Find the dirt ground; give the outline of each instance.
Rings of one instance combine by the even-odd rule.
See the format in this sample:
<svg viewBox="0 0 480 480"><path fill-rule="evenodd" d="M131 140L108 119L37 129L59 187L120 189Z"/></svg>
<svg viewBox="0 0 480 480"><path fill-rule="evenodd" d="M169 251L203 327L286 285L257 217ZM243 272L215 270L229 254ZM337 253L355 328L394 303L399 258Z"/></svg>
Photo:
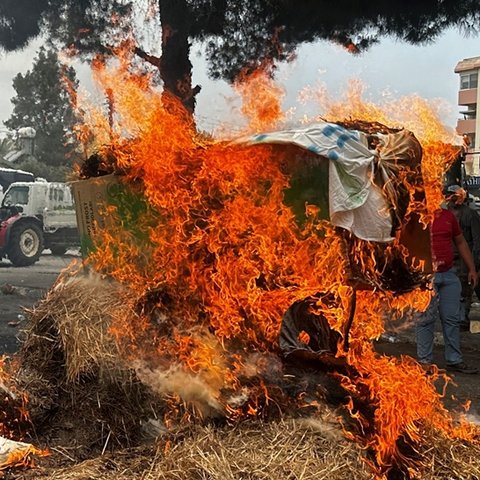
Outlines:
<svg viewBox="0 0 480 480"><path fill-rule="evenodd" d="M18 341L17 336L25 324L25 308L30 308L43 297L53 284L61 271L67 267L71 262L79 260L78 252L70 251L64 257L54 257L46 251L35 265L29 267L15 268L6 260L0 262L0 354L12 354L18 349ZM480 418L480 374L474 375L452 374L453 383L448 386L445 402L448 408L456 408L461 403L471 399L471 407L472 419ZM413 329L409 329L400 334L386 334L376 344L377 350L381 353L395 356L406 355L415 356L415 338ZM461 332L462 348L466 362L480 367L480 333ZM438 331L435 348L435 360L439 368L444 368L445 364L443 357L443 339ZM480 305L472 310L471 318L480 320ZM438 388L443 388L443 384L439 381Z"/></svg>

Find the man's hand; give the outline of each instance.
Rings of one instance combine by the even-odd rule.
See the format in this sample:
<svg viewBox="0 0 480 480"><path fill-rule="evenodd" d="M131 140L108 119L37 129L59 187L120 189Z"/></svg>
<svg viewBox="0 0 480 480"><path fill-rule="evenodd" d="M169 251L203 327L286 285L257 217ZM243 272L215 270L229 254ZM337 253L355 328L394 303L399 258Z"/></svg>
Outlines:
<svg viewBox="0 0 480 480"><path fill-rule="evenodd" d="M457 249L469 272L468 275L468 281L471 286L475 288L478 282L478 276L475 269L475 264L472 253L462 233L459 235L454 237L454 239Z"/></svg>
<svg viewBox="0 0 480 480"><path fill-rule="evenodd" d="M478 275L476 271L469 271L468 276L468 280L470 287L471 285L473 289L474 288L477 286L478 282Z"/></svg>

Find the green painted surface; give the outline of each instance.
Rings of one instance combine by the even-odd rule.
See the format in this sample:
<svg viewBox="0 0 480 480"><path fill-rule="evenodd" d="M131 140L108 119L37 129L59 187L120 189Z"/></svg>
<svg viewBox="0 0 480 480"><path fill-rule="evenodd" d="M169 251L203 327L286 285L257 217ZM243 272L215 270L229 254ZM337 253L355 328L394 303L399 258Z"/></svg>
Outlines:
<svg viewBox="0 0 480 480"><path fill-rule="evenodd" d="M299 226L303 226L306 220L305 208L306 204L315 205L320 209L317 220L329 220L328 177L328 171L329 165L327 159L315 165L308 165L301 168L297 168L293 173L291 178L290 187L284 191L284 201L293 211Z"/></svg>

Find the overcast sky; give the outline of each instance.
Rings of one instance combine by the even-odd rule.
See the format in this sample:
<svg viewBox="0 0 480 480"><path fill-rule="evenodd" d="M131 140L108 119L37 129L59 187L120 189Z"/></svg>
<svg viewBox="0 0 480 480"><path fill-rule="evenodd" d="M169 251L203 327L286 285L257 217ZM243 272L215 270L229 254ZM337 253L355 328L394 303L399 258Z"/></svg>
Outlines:
<svg viewBox="0 0 480 480"><path fill-rule="evenodd" d="M465 58L480 56L480 37L465 37L455 30L449 30L432 44L425 46L415 46L386 39L363 54L354 56L338 46L325 42L305 45L300 48L295 61L280 68L276 78L286 91L285 108L296 107L299 117L305 108L298 103L298 94L302 89L324 83L330 95L335 98L345 90L347 82L351 79L361 79L365 85L367 100L376 102L381 99L385 91L401 96L418 95L427 99L437 99L448 106L443 111L443 122L454 129L458 115L457 101L459 80L454 71L456 63ZM207 78L204 63L197 54L200 49L194 47L192 57L194 65L194 82L202 85L202 91L197 97L197 114L199 126L211 131L231 115L233 92L224 82L213 82ZM11 99L15 93L12 87L12 79L19 72L24 73L31 68L33 59L40 44L38 40L23 51L7 54L0 52L0 122L8 119L12 111ZM78 74L85 87L91 88L83 68Z"/></svg>

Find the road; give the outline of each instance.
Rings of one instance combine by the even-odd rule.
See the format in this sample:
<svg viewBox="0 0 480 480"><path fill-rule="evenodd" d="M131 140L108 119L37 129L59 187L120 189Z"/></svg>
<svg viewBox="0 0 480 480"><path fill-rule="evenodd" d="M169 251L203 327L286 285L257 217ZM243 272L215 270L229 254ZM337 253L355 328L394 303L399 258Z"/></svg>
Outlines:
<svg viewBox="0 0 480 480"><path fill-rule="evenodd" d="M30 308L43 297L56 280L60 272L64 269L75 259L80 259L79 255L74 251L70 251L62 257L52 256L47 249L37 263L28 267L14 267L6 260L0 261L0 354L10 354L15 352L18 346L16 337L19 330L25 324L24 315L24 308Z"/></svg>

